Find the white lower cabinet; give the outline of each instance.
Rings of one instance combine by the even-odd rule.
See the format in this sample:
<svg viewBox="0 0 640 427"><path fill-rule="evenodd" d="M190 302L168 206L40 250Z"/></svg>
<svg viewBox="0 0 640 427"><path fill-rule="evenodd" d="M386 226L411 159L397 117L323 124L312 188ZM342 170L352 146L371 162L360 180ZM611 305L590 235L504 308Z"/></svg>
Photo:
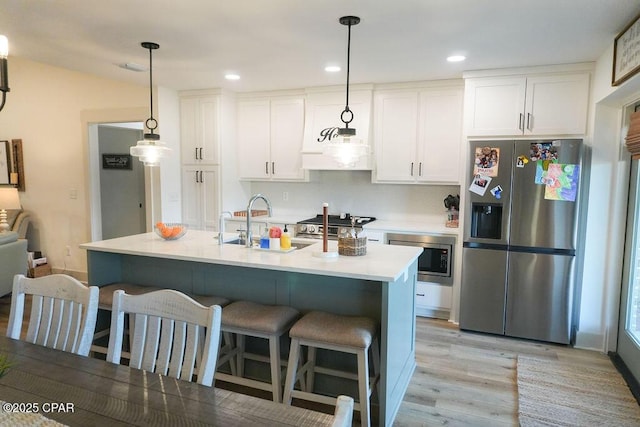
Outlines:
<svg viewBox="0 0 640 427"><path fill-rule="evenodd" d="M218 166L202 166L194 165L192 166L183 166L182 171L183 175L182 179L183 201L183 222L187 223L190 228L211 231L217 231L220 200L219 179L220 181L219 170Z"/></svg>
<svg viewBox="0 0 640 427"><path fill-rule="evenodd" d="M418 281L416 285L416 313L418 316L439 318L448 320L452 304L452 286L443 285L430 282L422 282Z"/></svg>

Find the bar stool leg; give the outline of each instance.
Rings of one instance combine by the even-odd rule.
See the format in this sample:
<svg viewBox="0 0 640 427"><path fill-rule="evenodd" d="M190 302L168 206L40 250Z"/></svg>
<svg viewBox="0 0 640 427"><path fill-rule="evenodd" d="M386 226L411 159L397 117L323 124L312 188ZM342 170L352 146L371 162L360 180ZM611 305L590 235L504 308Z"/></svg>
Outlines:
<svg viewBox="0 0 640 427"><path fill-rule="evenodd" d="M271 377L273 401L277 403L282 403L281 379L280 358L280 342L279 337L272 337L269 339L270 355Z"/></svg>
<svg viewBox="0 0 640 427"><path fill-rule="evenodd" d="M306 371L306 387L302 390L312 393L314 388L315 373L316 359L316 354L317 348L309 346L307 348L307 352L308 358L307 356Z"/></svg>
<svg viewBox="0 0 640 427"><path fill-rule="evenodd" d="M292 338L290 346L290 352L285 383L285 387L283 401L284 404L290 405L292 399L291 394L295 386L296 380L297 371L299 363L300 357L300 348L299 339Z"/></svg>
<svg viewBox="0 0 640 427"><path fill-rule="evenodd" d="M358 366L358 377L359 399L360 409L361 427L370 427L370 413L369 390L369 371L367 353L368 349L358 350L357 356Z"/></svg>

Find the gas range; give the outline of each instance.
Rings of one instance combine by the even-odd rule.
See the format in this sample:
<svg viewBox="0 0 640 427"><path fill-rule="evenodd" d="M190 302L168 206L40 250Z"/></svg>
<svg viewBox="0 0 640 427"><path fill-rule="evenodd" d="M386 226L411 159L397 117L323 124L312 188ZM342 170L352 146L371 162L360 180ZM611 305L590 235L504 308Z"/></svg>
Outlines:
<svg viewBox="0 0 640 427"><path fill-rule="evenodd" d="M328 215L328 228L327 232L329 240L336 240L341 233L348 232L352 226L352 218L355 220L353 225L357 232L362 231L362 226L375 220L375 217L363 216L353 216L349 214L343 214L339 215ZM323 234L323 215L319 214L312 218L300 221L296 225L296 237L321 239Z"/></svg>

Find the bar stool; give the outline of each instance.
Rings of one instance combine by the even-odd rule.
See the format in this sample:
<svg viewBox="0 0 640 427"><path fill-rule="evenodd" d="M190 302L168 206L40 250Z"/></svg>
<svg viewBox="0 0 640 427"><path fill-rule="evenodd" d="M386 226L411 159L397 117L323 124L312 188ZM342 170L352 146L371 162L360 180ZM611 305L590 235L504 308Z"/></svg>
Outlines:
<svg viewBox="0 0 640 427"><path fill-rule="evenodd" d="M113 295L116 290L123 290L130 295L138 295L166 288L151 286L143 286L123 282L110 284L99 288L99 299L98 308L110 312L112 308L113 300ZM226 305L231 301L222 297L197 295L187 294L192 298L201 304L207 307L214 305L219 305L222 307ZM104 346L93 344L90 350L96 353L107 354L108 348ZM109 335L110 327L94 333L93 341ZM122 357L129 358L128 352L123 352Z"/></svg>
<svg viewBox="0 0 640 427"><path fill-rule="evenodd" d="M286 306L264 305L248 301L236 301L223 308L221 329L226 343L221 349L219 357L218 368L229 362L231 369L231 374L217 371L215 379L271 392L273 401L280 403L282 395L282 377L281 366L283 362L280 355L280 339L299 316L299 312L294 308ZM270 364L271 381L270 383L244 377L244 365L245 359L254 360ZM266 357L245 352L245 340L246 336L269 340L269 357ZM231 334L235 334L235 343L233 338Z"/></svg>
<svg viewBox="0 0 640 427"><path fill-rule="evenodd" d="M315 393L313 389L314 377L316 373L357 380L359 393L359 399L353 408L360 411L362 427L370 426L370 396L379 379L379 350L377 338L377 321L366 317L346 316L317 311L313 311L306 314L291 327L290 332L291 342L287 374L285 383L283 403L291 404L291 398L297 398L332 405L336 404L335 396L331 397ZM352 373L344 372L316 365L315 357L317 348L353 354L357 356L358 373L356 377ZM297 373L301 358L301 346L307 346L307 360ZM369 378L369 350L371 354L374 374L373 378ZM293 389L298 380L301 385L300 390Z"/></svg>

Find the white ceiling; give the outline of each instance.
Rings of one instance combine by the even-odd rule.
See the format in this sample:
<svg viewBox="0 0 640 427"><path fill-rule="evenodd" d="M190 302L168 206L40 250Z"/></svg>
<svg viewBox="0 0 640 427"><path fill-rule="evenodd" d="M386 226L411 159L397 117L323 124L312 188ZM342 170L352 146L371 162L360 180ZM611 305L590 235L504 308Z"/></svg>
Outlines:
<svg viewBox="0 0 640 427"><path fill-rule="evenodd" d="M153 57L154 84L179 90L221 87L241 92L345 84L347 27L338 24L338 17L357 14L362 22L352 28L351 61L351 83L376 83L457 78L466 70L472 70L595 61L612 43L615 37L640 11L640 1L636 0L0 0L0 33L9 37L10 55L119 80L148 85L148 73L125 70L116 65L129 62L148 66L148 51L139 46L143 40L161 44ZM455 53L465 54L468 59L462 63L447 63L445 57ZM327 64L340 64L344 70L332 75L323 70ZM226 81L223 76L227 71L241 74L240 81Z"/></svg>

